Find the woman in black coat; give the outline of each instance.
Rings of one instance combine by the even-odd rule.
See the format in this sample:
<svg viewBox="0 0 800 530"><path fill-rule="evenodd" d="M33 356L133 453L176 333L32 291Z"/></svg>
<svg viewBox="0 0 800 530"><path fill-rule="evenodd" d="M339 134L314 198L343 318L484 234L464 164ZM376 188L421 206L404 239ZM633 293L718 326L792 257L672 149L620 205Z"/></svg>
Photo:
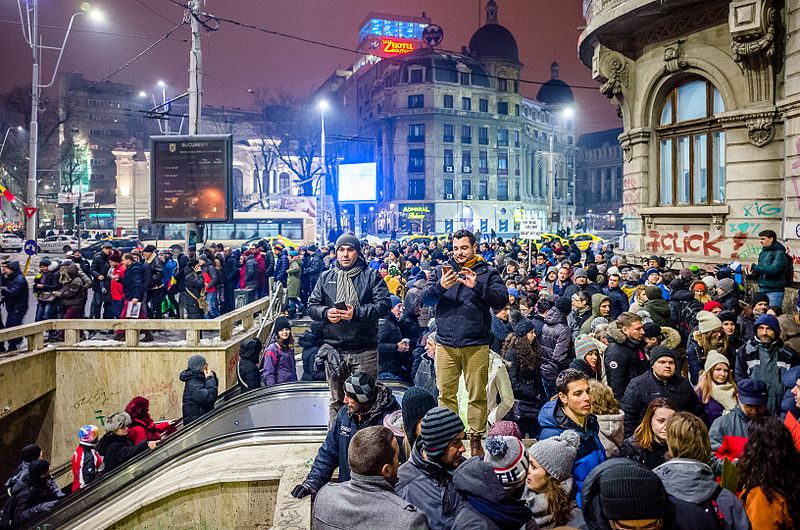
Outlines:
<svg viewBox="0 0 800 530"><path fill-rule="evenodd" d="M377 343L379 371L379 378L404 381L411 384L412 355L410 338L404 339L400 326L399 318L402 311L402 303L397 295L390 295L392 306L390 312L386 317L380 320L378 326Z"/></svg>
<svg viewBox="0 0 800 530"><path fill-rule="evenodd" d="M518 424L522 432L526 437L535 438L539 436L541 429L538 422L538 414L543 400L544 392L540 382L539 372L540 362L540 348L537 342L533 324L528 318L521 318L514 326L513 331L505 340L502 351L506 362L509 363L508 372L514 395L514 407L512 411L513 420Z"/></svg>
<svg viewBox="0 0 800 530"><path fill-rule="evenodd" d="M128 437L128 430L132 422L130 415L124 412L120 412L109 415L106 419L106 427L108 432L101 438L96 447L97 452L103 457L103 474L109 473L138 454L156 447L157 441L144 441L135 445Z"/></svg>
<svg viewBox="0 0 800 530"><path fill-rule="evenodd" d="M188 362L188 369L181 372L179 378L185 385L183 395L182 411L183 415L183 424L186 425L197 419L212 410L217 397L218 389L218 381L215 373L209 370L205 358L200 355L193 355Z"/></svg>
<svg viewBox="0 0 800 530"><path fill-rule="evenodd" d="M239 361L237 369L237 375L239 383L243 391L258 389L261 385L262 379L258 365L259 360L259 356L262 350L262 342L257 338L251 338L243 341L240 346L239 357Z"/></svg>

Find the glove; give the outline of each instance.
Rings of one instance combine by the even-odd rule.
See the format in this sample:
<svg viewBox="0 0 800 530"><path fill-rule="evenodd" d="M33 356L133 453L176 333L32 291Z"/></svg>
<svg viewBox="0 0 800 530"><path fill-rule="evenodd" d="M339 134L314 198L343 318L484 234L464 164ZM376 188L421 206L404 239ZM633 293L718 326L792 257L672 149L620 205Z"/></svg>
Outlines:
<svg viewBox="0 0 800 530"><path fill-rule="evenodd" d="M291 495L297 499L301 499L313 493L313 491L307 484L303 483L298 485L292 490Z"/></svg>

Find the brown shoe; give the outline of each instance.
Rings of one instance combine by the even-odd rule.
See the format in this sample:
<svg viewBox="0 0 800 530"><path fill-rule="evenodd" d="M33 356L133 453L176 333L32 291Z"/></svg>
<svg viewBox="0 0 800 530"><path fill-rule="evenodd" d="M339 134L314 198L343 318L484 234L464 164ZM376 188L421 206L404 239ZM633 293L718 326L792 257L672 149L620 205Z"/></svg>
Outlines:
<svg viewBox="0 0 800 530"><path fill-rule="evenodd" d="M469 434L470 453L472 457L477 456L484 457L484 451L483 447L481 443L482 437L481 435L477 433Z"/></svg>

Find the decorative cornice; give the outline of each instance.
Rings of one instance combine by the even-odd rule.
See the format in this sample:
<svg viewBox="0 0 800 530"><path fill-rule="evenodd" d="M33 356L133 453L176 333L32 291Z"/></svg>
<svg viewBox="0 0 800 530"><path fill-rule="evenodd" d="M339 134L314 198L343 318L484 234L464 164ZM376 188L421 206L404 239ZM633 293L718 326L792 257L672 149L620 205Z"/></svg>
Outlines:
<svg viewBox="0 0 800 530"><path fill-rule="evenodd" d="M783 120L775 109L770 111L719 117L718 121L722 123L739 123L744 122L748 130L748 138L750 143L758 147L762 147L772 142L775 136L775 124Z"/></svg>
<svg viewBox="0 0 800 530"><path fill-rule="evenodd" d="M768 58L772 58L775 52L774 44L776 32L777 11L772 7L768 1L760 0L741 0L730 4L730 17L729 21L731 34L731 47L734 53L734 61L741 62L747 57L752 57L762 54ZM739 20L738 10L744 10L750 18Z"/></svg>
<svg viewBox="0 0 800 530"><path fill-rule="evenodd" d="M639 128L641 129L635 129L625 133L620 134L618 138L622 149L624 158L626 162L631 162L633 158L633 154L632 150L633 146L641 143L645 143L649 142L652 132L648 129Z"/></svg>

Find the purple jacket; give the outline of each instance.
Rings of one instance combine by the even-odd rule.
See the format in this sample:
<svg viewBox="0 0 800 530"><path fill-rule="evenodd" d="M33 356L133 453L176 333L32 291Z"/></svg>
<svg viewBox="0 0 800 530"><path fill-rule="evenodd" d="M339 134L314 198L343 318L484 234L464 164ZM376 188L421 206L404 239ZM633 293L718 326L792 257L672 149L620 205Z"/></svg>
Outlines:
<svg viewBox="0 0 800 530"><path fill-rule="evenodd" d="M296 363L293 350L284 350L280 349L277 343L273 342L267 349L264 354L262 376L264 382L264 386L271 386L276 384L297 381Z"/></svg>

